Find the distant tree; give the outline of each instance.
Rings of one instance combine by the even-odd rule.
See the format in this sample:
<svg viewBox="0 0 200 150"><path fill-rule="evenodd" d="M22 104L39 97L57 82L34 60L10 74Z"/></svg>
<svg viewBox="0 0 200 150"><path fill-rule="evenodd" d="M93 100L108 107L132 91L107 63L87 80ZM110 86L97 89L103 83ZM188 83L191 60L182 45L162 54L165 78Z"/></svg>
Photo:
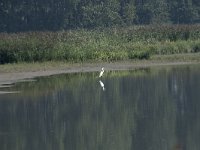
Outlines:
<svg viewBox="0 0 200 150"><path fill-rule="evenodd" d="M124 1L126 0L121 0L121 5L120 14L122 18L124 24L129 25L133 24L135 19L136 19L136 9L134 0L128 0Z"/></svg>
<svg viewBox="0 0 200 150"><path fill-rule="evenodd" d="M169 8L171 8L170 12L171 16L171 19L175 24L192 23L197 19L199 14L198 13L198 5L197 7L193 5L193 1L191 0L174 0L176 1L170 0L169 3L171 7Z"/></svg>
<svg viewBox="0 0 200 150"><path fill-rule="evenodd" d="M136 12L137 19L136 22L138 24L150 24L151 17L151 13L149 8L145 6L148 1L149 0L135 0Z"/></svg>
<svg viewBox="0 0 200 150"><path fill-rule="evenodd" d="M120 4L118 0L109 0L105 1L93 1L95 2L90 1L90 2L82 6L83 15L83 19L82 19L84 27L88 27L105 26L110 26L118 24L120 24L121 20L121 17L120 17L118 12L120 7Z"/></svg>
<svg viewBox="0 0 200 150"><path fill-rule="evenodd" d="M192 2L195 14L194 23L200 23L200 1L198 0L192 0Z"/></svg>
<svg viewBox="0 0 200 150"><path fill-rule="evenodd" d="M8 9L5 5L7 4L3 1L1 2L0 3L0 21L1 19L0 24L0 32L6 31L6 25L7 23L6 18L8 13Z"/></svg>
<svg viewBox="0 0 200 150"><path fill-rule="evenodd" d="M185 24L200 23L200 0L0 0L0 32L12 32L38 30L52 30L54 31L63 29L82 28L108 27L112 26L121 25L146 24L163 24L168 23L181 24Z"/></svg>
<svg viewBox="0 0 200 150"><path fill-rule="evenodd" d="M169 10L166 0L150 0L152 1L148 1L145 5L146 10L148 10L150 18L150 22L148 23L153 24L161 24L170 23L169 12Z"/></svg>

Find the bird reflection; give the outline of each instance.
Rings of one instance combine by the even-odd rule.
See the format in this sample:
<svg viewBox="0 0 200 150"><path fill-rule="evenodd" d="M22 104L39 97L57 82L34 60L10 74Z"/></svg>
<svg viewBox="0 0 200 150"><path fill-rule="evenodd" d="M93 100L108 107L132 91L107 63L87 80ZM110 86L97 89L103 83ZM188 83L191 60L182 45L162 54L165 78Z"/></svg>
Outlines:
<svg viewBox="0 0 200 150"><path fill-rule="evenodd" d="M103 91L105 91L104 83L100 80L99 82L101 87L102 87Z"/></svg>

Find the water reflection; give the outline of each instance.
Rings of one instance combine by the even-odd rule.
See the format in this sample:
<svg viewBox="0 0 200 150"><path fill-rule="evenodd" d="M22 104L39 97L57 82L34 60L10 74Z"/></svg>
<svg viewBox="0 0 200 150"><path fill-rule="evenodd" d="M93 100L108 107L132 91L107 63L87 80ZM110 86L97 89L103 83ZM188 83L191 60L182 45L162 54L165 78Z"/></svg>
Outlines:
<svg viewBox="0 0 200 150"><path fill-rule="evenodd" d="M102 86L102 90L105 91L105 87L103 82L101 80L99 81L101 88Z"/></svg>
<svg viewBox="0 0 200 150"><path fill-rule="evenodd" d="M8 84L4 84L0 85L0 95L3 94L11 94L16 93L14 94L19 93L22 91L17 91L12 89L11 87L15 86L14 85L13 83L6 83ZM18 81L17 82L17 83L32 82L38 81L34 79L23 79Z"/></svg>
<svg viewBox="0 0 200 150"><path fill-rule="evenodd" d="M128 71L109 71L104 79L104 83L106 83L106 91L104 92L98 85L97 73L82 73L71 74L42 78L38 78L36 82L17 83L11 90L22 91L18 94L6 95L0 95L0 149L5 150L22 149L20 150L31 149L46 150L56 149L61 150L65 149L80 150L132 150L136 149L143 150L153 150L157 149L166 150L170 149L175 150L182 149L187 150L195 150L200 149L199 139L200 137L200 110L199 112L200 103L199 99L200 95L200 66L189 66L143 69Z"/></svg>

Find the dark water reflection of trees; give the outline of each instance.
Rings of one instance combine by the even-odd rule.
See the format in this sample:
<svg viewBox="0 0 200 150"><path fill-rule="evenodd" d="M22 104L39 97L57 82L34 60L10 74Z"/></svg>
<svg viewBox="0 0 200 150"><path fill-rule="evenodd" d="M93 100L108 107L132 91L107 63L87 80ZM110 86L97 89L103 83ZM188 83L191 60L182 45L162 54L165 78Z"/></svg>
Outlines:
<svg viewBox="0 0 200 150"><path fill-rule="evenodd" d="M22 91L20 94L6 95L0 95L0 149L5 150L24 149L35 150L62 150L66 149L75 150L132 150L138 149L143 150L156 150L154 149L167 150L171 149L178 150L195 150L200 149L200 145L198 141L200 138L200 110L199 112L200 103L199 99L200 95L200 66L189 66L157 68L151 68L128 71L114 71L106 72L102 80L105 84L106 90L102 90L99 84L98 73L85 73L61 75L43 78L38 78L36 82L17 83L11 90L18 90Z"/></svg>

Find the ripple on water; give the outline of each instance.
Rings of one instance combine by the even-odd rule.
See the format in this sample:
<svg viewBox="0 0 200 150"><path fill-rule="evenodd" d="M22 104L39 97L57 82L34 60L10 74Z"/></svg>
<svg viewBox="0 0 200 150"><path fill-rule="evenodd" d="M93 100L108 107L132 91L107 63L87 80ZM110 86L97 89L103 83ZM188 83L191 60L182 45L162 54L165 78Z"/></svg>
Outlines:
<svg viewBox="0 0 200 150"><path fill-rule="evenodd" d="M20 93L20 91L0 91L0 94L13 94Z"/></svg>
<svg viewBox="0 0 200 150"><path fill-rule="evenodd" d="M11 94L20 93L20 91L9 91L8 88L15 86L12 84L3 84L1 85L0 86L0 94Z"/></svg>

